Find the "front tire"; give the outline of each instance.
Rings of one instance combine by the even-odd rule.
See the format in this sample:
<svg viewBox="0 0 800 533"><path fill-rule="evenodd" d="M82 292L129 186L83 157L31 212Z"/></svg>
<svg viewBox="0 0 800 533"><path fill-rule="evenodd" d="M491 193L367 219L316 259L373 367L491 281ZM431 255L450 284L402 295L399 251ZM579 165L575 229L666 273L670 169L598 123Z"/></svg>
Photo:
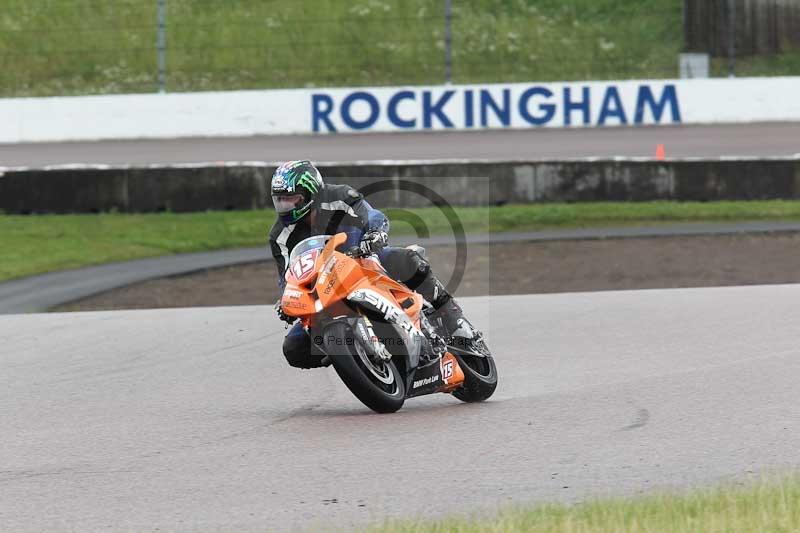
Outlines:
<svg viewBox="0 0 800 533"><path fill-rule="evenodd" d="M377 364L372 361L366 349L355 336L347 323L335 322L327 327L323 336L324 347L336 372L351 392L366 406L378 413L393 413L401 408L405 399L405 389L402 376L392 361L382 361Z"/></svg>
<svg viewBox="0 0 800 533"><path fill-rule="evenodd" d="M453 396L466 403L481 402L491 397L497 387L498 377L496 366L492 356L484 341L480 340L473 347L475 351L481 353L482 357L454 353L465 376L464 385L453 392Z"/></svg>

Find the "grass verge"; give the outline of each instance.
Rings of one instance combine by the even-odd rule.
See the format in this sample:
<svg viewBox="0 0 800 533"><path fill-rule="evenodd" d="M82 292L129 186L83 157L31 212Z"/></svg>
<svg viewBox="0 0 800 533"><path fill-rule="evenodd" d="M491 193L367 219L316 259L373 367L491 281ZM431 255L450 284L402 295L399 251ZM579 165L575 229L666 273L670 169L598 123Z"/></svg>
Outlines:
<svg viewBox="0 0 800 533"><path fill-rule="evenodd" d="M736 75L740 77L755 76L796 75L800 72L800 50L790 50L771 56L753 56L738 58L736 59L735 70ZM726 75L728 71L728 60L725 58L713 58L711 66L713 76L721 77Z"/></svg>
<svg viewBox="0 0 800 533"><path fill-rule="evenodd" d="M289 87L424 84L444 82L444 3L440 0L291 0L249 1L169 0L166 4L166 80L168 92ZM677 56L682 46L680 0L538 0L473 0L453 3L453 82L529 81L671 77L677 75ZM157 2L137 0L4 0L0 20L0 96L153 92L157 90Z"/></svg>
<svg viewBox="0 0 800 533"><path fill-rule="evenodd" d="M252 246L266 245L268 232L274 218L272 211L232 211L182 214L134 214L0 216L0 281L47 272L104 263L173 254ZM673 202L509 205L500 207L455 208L455 212L467 232L474 233L568 228L663 224L667 223L760 220L800 220L800 201L753 201L749 202L681 203ZM420 224L432 235L450 232L450 224L437 208L418 209L388 209L387 213L393 221L392 235L415 234Z"/></svg>
<svg viewBox="0 0 800 533"><path fill-rule="evenodd" d="M546 505L533 508L517 508L501 512L497 516L476 519L452 518L434 522L391 522L378 527L373 530L394 533L452 533L517 532L666 532L671 533L694 532L713 533L717 532L798 531L800 527L800 480L794 478L778 481L764 481L754 486L721 488L697 491L682 495L657 495L631 500L605 500L572 506Z"/></svg>
<svg viewBox="0 0 800 533"><path fill-rule="evenodd" d="M239 0L169 0L166 4L166 84L167 92L295 87L426 84L443 83L445 73L444 1L438 0L274 0L258 2ZM678 75L678 55L682 48L682 1L674 0L471 0L452 3L452 77L456 83L672 78ZM156 92L158 85L157 0L4 0L0 12L0 96L35 96ZM799 50L791 50L775 56L737 58L736 75L797 75ZM727 59L715 58L712 63L712 75L727 76Z"/></svg>

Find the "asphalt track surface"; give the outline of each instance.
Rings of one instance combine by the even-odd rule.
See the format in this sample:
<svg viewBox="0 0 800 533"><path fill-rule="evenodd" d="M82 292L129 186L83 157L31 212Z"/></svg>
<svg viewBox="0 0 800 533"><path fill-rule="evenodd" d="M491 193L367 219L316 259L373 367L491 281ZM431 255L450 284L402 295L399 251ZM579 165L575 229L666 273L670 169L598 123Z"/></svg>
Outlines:
<svg viewBox="0 0 800 533"><path fill-rule="evenodd" d="M267 248L260 247L189 254L181 254L60 271L0 283L0 315L39 312L109 290L144 281L216 268L266 260L270 258ZM467 244L474 244L568 240L588 240L612 238L642 238L711 235L764 234L787 232L800 232L800 223L789 221L757 221L725 223L686 223L647 227L588 228L565 230L550 230L530 232L508 232L492 234L471 234L467 236ZM455 242L452 236L438 236L422 239L406 236L392 237L393 246L405 246L409 244L434 245L451 245Z"/></svg>
<svg viewBox="0 0 800 533"><path fill-rule="evenodd" d="M351 527L394 517L429 517L490 510L507 503L580 500L603 495L631 495L656 489L677 489L757 476L762 472L797 467L800 461L798 338L800 334L800 285L584 293L463 299L466 312L486 333L497 360L501 383L494 397L485 404L465 405L446 395L413 399L394 415L373 415L349 394L331 369L300 371L287 367L279 351L283 330L268 307L252 307L0 316L0 424L4 434L0 444L0 522L5 530L188 529L279 530Z"/></svg>
<svg viewBox="0 0 800 533"><path fill-rule="evenodd" d="M240 138L210 138L19 144L0 144L0 167L39 166L61 164L161 164L229 161L277 161L304 158L320 161L471 159L521 159L599 157L653 157L658 144L664 144L667 157L772 156L789 156L800 153L800 123L757 123L741 125L676 126L600 128L508 130L461 132L296 136L267 136Z"/></svg>

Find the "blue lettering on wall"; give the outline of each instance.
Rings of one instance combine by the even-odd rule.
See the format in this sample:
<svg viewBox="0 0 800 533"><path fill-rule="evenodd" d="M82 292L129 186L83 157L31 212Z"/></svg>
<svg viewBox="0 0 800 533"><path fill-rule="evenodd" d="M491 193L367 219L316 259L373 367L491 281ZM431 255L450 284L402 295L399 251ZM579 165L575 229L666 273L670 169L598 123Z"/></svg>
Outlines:
<svg viewBox="0 0 800 533"><path fill-rule="evenodd" d="M480 91L480 106L481 126L485 127L488 126L488 112L490 108L503 126L510 126L511 122L511 112L510 89L504 89L502 92L502 103L498 104L492 97L490 91L484 89Z"/></svg>
<svg viewBox="0 0 800 533"><path fill-rule="evenodd" d="M681 123L682 119L676 84L657 84L625 85L625 91L617 83L591 85L569 84L558 86L556 93L551 86L488 86L484 88L467 88L399 89L386 91L358 90L343 93L311 93L311 131L316 132L359 131L374 129L380 123L382 129L402 129L465 128L499 128L552 125L568 127L572 125L593 125L597 126L654 123ZM597 105L591 107L593 97Z"/></svg>
<svg viewBox="0 0 800 533"><path fill-rule="evenodd" d="M337 132L329 116L333 109L334 105L332 97L327 94L312 94L312 132L320 132L320 123L324 123L328 132Z"/></svg>
<svg viewBox="0 0 800 533"><path fill-rule="evenodd" d="M474 103L474 95L472 90L464 90L464 108L465 122L464 126L467 128L471 128L474 127L474 111L473 107Z"/></svg>
<svg viewBox="0 0 800 533"><path fill-rule="evenodd" d="M654 96L651 87L646 85L639 86L637 98L634 124L642 124L644 119L645 106L649 107L655 123L660 123L665 107L669 105L672 123L681 123L681 117L675 84L666 84L662 92L661 97L657 102Z"/></svg>
<svg viewBox="0 0 800 533"><path fill-rule="evenodd" d="M600 113L598 119L598 125L604 125L609 118L614 118L618 119L620 124L627 124L627 118L617 87L612 85L607 88L601 107Z"/></svg>
<svg viewBox="0 0 800 533"><path fill-rule="evenodd" d="M343 100L340 111L342 120L348 128L355 130L360 130L367 129L374 125L379 116L380 110L380 106L375 96L365 91L358 91L350 94ZM358 121L353 118L351 112L351 107L355 102L360 100L366 102L370 108L370 114L365 120Z"/></svg>
<svg viewBox="0 0 800 533"><path fill-rule="evenodd" d="M405 90L398 92L392 96L388 103L387 114L390 122L397 127L402 128L415 128L417 123L416 119L403 119L398 115L397 107L402 100L407 100L416 101L416 96L413 91Z"/></svg>
<svg viewBox="0 0 800 533"><path fill-rule="evenodd" d="M563 92L563 102L564 124L569 127L572 124L571 117L573 111L581 111L583 119L582 123L585 125L590 123L591 119L590 110L590 94L589 87L582 87L582 99L579 101L573 101L572 99L570 87L564 87Z"/></svg>
<svg viewBox="0 0 800 533"><path fill-rule="evenodd" d="M442 108L450 99L455 94L455 90L446 90L442 94L435 103L432 100L432 91L423 91L423 127L426 129L432 129L433 117L436 116L443 126L447 128L453 128L454 126L452 122L444 113Z"/></svg>
<svg viewBox="0 0 800 533"><path fill-rule="evenodd" d="M535 115L531 114L529 105L532 98L536 96L540 96L546 99L552 98L553 92L543 87L531 87L522 93L519 100L518 109L520 115L528 124L539 126L547 123L551 121L556 112L556 108L555 104L549 103L540 103L538 109L544 114Z"/></svg>

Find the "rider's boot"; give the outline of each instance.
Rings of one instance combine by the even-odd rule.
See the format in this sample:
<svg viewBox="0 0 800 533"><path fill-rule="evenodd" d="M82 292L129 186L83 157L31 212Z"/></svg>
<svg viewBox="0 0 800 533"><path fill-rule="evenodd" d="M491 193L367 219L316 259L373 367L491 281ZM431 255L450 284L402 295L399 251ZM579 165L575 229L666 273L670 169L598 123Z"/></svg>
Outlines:
<svg viewBox="0 0 800 533"><path fill-rule="evenodd" d="M428 276L414 289L431 303L435 311L428 316L429 321L435 326L440 326L448 338L457 337L469 339L473 337L476 331L469 321L465 318L463 311L453 297L449 294L444 286L432 272L428 272Z"/></svg>
<svg viewBox="0 0 800 533"><path fill-rule="evenodd" d="M436 310L427 316L433 326L443 333L444 337L451 338L455 336L461 336L465 338L472 338L471 333L474 329L465 318L462 310L440 281L434 274L430 264L424 256L424 250L418 248L385 248L381 261L394 278L404 283L424 297Z"/></svg>
<svg viewBox="0 0 800 533"><path fill-rule="evenodd" d="M449 343L454 346L468 349L470 342L481 334L478 331L464 315L463 311L459 304L451 297L429 317L429 320L435 323L441 320L442 328L446 333Z"/></svg>

